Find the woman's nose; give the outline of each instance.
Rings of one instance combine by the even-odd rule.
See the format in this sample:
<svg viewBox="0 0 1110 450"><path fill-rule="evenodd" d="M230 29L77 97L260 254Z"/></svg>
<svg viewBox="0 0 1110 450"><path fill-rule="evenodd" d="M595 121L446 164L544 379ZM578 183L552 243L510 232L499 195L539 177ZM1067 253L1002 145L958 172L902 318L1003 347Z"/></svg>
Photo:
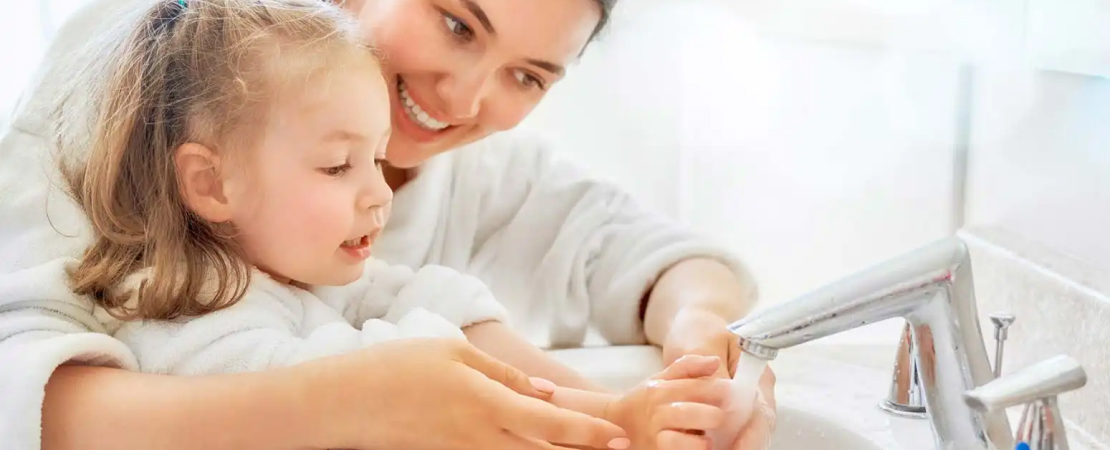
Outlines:
<svg viewBox="0 0 1110 450"><path fill-rule="evenodd" d="M494 85L493 72L473 67L463 73L445 76L437 82L437 92L444 102L446 108L445 112L455 119L469 119L477 116L480 110L481 104Z"/></svg>

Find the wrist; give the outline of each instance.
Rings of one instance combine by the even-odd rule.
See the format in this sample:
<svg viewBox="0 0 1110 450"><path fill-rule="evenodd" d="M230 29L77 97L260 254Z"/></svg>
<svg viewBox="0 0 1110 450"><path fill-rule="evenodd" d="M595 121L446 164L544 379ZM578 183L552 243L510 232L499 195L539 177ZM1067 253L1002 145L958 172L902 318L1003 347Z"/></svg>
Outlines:
<svg viewBox="0 0 1110 450"><path fill-rule="evenodd" d="M691 303L680 308L672 322L672 328L674 323L681 322L692 322L701 325L719 323L727 325L732 317L728 310L729 308L719 306L713 302L701 302L697 303Z"/></svg>
<svg viewBox="0 0 1110 450"><path fill-rule="evenodd" d="M349 392L338 388L347 384L336 378L341 374L350 372L339 366L345 359L341 357L329 357L301 364L275 372L271 381L274 407L280 410L279 417L275 422L288 426L289 442L296 442L304 448L318 449L341 448L356 448L358 442L366 443L368 435L381 430L377 427L367 427L357 423L348 416L348 408L341 406L349 404ZM364 377L373 377L375 373L364 373Z"/></svg>
<svg viewBox="0 0 1110 450"><path fill-rule="evenodd" d="M676 264L664 272L651 289L645 304L642 305L645 333L650 343L661 345L678 319L693 313L711 315L726 323L741 318L755 301L755 291L750 282L737 276L729 267L715 260L703 258L691 258Z"/></svg>
<svg viewBox="0 0 1110 450"><path fill-rule="evenodd" d="M255 435L269 443L269 448L328 449L343 441L336 439L345 435L337 433L335 428L341 423L340 418L334 416L336 412L321 404L327 400L324 389L318 387L319 376L312 376L312 371L298 367L278 369L259 373L232 375L228 377L244 377L232 384L238 385L240 391L245 393L245 400L251 403L244 409L254 418L247 418L246 427L257 430Z"/></svg>

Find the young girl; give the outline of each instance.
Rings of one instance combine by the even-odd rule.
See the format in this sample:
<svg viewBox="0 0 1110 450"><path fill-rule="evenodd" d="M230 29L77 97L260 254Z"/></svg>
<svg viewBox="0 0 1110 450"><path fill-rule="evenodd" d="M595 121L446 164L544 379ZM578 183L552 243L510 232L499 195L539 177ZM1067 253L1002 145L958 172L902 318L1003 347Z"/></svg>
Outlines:
<svg viewBox="0 0 1110 450"><path fill-rule="evenodd" d="M488 320L504 320L504 311L478 280L438 266L416 272L367 260L372 242L384 225L392 194L379 172L389 128L386 91L377 62L340 11L311 1L164 0L157 3L119 49L118 61L110 71L87 165L69 176L71 190L90 217L96 237L81 262L71 272L73 290L97 300L99 316L112 334L133 348L143 371L178 374L230 372L285 366L397 337L463 336L459 328ZM342 286L326 292L314 292L314 286Z"/></svg>
<svg viewBox="0 0 1110 450"><path fill-rule="evenodd" d="M478 279L435 265L415 271L369 259L371 246L387 220L392 194L380 171L390 128L388 92L373 52L361 45L355 26L337 8L315 0L157 0L120 44L100 86L101 106L94 124L88 161L65 166L69 188L90 219L95 239L79 263L64 263L74 292L94 298L99 317L114 336L131 347L143 372L193 375L249 371L290 365L395 338L441 336L466 338L460 328L505 318L505 311ZM709 430L720 424L727 382L709 379L720 363L712 358L690 358L677 363L651 382L622 397L553 387L555 404L611 420L627 430L638 448L681 448L702 437L673 430ZM625 448L631 443L618 440L610 447Z"/></svg>

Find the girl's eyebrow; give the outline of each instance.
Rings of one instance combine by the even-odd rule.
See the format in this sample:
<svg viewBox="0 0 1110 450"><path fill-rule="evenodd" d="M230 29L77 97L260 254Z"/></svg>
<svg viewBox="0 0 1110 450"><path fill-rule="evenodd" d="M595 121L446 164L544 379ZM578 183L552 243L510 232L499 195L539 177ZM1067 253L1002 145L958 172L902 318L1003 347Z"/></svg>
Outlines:
<svg viewBox="0 0 1110 450"><path fill-rule="evenodd" d="M365 136L362 134L340 129L336 129L326 134L322 139L324 142L341 141L363 142L367 140Z"/></svg>

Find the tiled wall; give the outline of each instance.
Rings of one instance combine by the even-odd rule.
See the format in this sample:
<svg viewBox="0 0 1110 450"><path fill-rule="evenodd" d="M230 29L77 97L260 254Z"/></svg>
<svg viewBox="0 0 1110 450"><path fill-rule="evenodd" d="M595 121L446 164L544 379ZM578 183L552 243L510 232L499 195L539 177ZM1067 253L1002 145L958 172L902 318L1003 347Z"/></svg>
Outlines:
<svg viewBox="0 0 1110 450"><path fill-rule="evenodd" d="M969 224L975 226L1001 226L1093 265L1110 270L1110 79L1056 72L1021 72L978 70L974 85L973 120L967 215Z"/></svg>
<svg viewBox="0 0 1110 450"><path fill-rule="evenodd" d="M1059 354L1066 354L1076 359L1085 368L1088 378L1087 386L1078 391L1060 396L1062 414L1069 427L1069 439L1091 449L1110 450L1110 411L1105 407L1110 401L1110 348L1106 344L1110 339L1110 304L1108 273L1002 228L969 228L961 233L971 252L977 298L983 323L988 323L988 314L1006 310L1018 318L1007 335L1003 372L1008 374ZM984 339L993 346L993 332L990 326L984 326Z"/></svg>

